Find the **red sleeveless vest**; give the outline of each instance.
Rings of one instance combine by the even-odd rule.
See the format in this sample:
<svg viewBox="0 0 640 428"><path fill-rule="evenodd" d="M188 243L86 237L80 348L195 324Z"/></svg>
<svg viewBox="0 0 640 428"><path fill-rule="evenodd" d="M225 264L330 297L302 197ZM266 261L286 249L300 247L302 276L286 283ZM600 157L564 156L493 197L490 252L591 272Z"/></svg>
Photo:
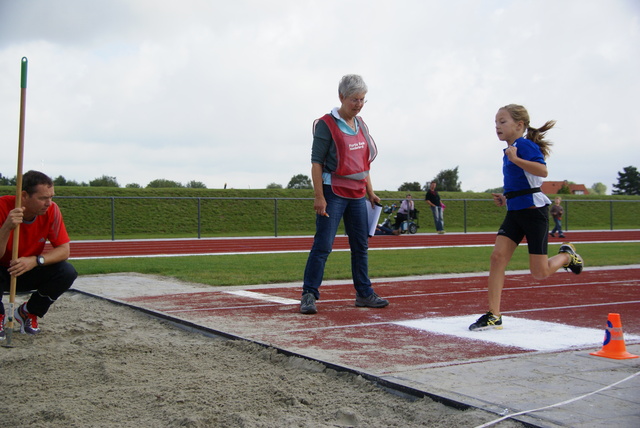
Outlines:
<svg viewBox="0 0 640 428"><path fill-rule="evenodd" d="M366 179L369 174L370 164L375 158L377 154L377 149L373 140L369 134L366 125L359 116L354 119L358 121L359 129L357 135L348 135L341 131L332 115L328 114L319 119L327 124L336 146L337 160L337 168L332 173L331 181L333 193L341 197L353 199L360 199L366 195Z"/></svg>

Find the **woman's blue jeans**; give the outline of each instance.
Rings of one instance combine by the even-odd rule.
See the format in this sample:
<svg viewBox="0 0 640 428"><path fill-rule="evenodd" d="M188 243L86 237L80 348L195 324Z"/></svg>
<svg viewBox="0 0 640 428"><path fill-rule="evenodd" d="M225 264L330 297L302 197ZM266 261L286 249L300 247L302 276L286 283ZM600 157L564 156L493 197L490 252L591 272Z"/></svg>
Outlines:
<svg viewBox="0 0 640 428"><path fill-rule="evenodd" d="M370 202L366 198L356 199L347 199L336 196L328 185L324 185L324 196L327 203L326 211L329 217L316 215L316 231L312 248L309 255L304 273L303 294L312 293L318 300L320 296L319 289L322 282L327 259L331 252L340 221L344 218L345 230L348 236L351 253L351 263L353 283L357 293L362 297L369 297L373 292L368 274L368 230L367 209L366 204Z"/></svg>

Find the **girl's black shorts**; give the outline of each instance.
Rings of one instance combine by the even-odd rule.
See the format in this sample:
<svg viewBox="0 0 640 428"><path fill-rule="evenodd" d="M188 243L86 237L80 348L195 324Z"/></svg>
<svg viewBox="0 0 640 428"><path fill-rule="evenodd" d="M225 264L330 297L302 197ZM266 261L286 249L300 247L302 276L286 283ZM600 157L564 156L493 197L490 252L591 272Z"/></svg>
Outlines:
<svg viewBox="0 0 640 428"><path fill-rule="evenodd" d="M546 255L548 251L548 241L549 219L548 204L543 207L509 211L508 212L497 234L507 237L519 245L525 236L527 240L529 254L542 254Z"/></svg>

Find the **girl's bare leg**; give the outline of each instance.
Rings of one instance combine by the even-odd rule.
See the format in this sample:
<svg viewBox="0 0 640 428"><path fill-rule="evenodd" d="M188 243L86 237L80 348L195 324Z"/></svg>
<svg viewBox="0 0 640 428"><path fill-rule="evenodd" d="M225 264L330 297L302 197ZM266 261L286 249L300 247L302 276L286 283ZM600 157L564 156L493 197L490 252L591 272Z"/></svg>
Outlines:
<svg viewBox="0 0 640 428"><path fill-rule="evenodd" d="M550 258L546 255L542 254L543 255L530 254L529 258L530 260L530 270L533 277L537 280L543 280L551 275L566 264L570 262L570 256L565 253L560 253Z"/></svg>
<svg viewBox="0 0 640 428"><path fill-rule="evenodd" d="M497 235L493 251L491 257L489 278L488 281L488 294L489 310L496 316L500 315L501 294L504 286L506 268L517 246L515 242L505 236Z"/></svg>

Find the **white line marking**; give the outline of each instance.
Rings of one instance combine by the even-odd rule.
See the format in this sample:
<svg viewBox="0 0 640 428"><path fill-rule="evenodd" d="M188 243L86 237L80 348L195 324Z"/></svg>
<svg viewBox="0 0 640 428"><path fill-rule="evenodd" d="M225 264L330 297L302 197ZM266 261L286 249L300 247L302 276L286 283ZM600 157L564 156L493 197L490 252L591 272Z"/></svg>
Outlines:
<svg viewBox="0 0 640 428"><path fill-rule="evenodd" d="M566 287L605 285L617 285L615 284L631 285L636 286L633 284L640 282L640 280L631 279L629 280L619 280L603 281L589 282L557 284L548 284L546 285L538 284L526 286L516 286L505 288L503 292L517 292L522 290L535 289ZM386 298L390 297L399 298L408 297L413 298L429 296L462 294L477 293L486 293L486 287L481 288L475 288L466 290L433 292L414 293L405 295L385 295ZM385 281L388 282L402 282L402 280L397 281ZM637 303L637 301L631 301L628 303ZM412 280L410 281L420 281L420 279ZM409 280L405 280L404 282L409 282ZM375 284L379 286L381 284Z"/></svg>
<svg viewBox="0 0 640 428"><path fill-rule="evenodd" d="M75 257L71 256L69 260L82 260L122 258L133 258L178 257L207 256L242 255L275 254L300 253L308 253L311 248L302 250L255 251L241 252L216 252L173 254L156 254L134 255L96 256ZM369 251L409 250L437 249L450 248L465 248L494 247L493 243L488 244L458 245L421 246L385 247L373 248L369 248ZM640 243L638 240L619 241L611 240L613 241L576 241L574 242L581 245L586 244L632 243ZM351 250L350 249L334 249L333 252L346 252ZM560 243L550 243L550 245L560 245ZM587 267L591 270L593 268Z"/></svg>
<svg viewBox="0 0 640 428"><path fill-rule="evenodd" d="M611 302L595 303L591 303L580 305L574 305L553 307L537 308L525 309L510 311L502 311L502 313L520 313L529 312L544 311L557 310L568 309L581 308L594 307L615 305L634 304L640 303L639 299L634 301L625 301Z"/></svg>
<svg viewBox="0 0 640 428"><path fill-rule="evenodd" d="M288 305L295 305L300 304L300 300L297 300L275 296L267 294L243 290L239 290L237 291L225 291L224 293L258 300L263 301Z"/></svg>

